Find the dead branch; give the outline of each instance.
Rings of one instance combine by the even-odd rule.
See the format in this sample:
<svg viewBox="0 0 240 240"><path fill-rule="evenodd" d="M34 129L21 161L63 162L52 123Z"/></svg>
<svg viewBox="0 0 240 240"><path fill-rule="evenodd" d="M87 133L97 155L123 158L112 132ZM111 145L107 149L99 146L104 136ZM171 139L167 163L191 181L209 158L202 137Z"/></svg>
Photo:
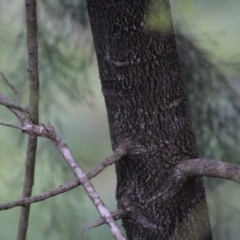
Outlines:
<svg viewBox="0 0 240 240"><path fill-rule="evenodd" d="M47 192L43 193L39 195L34 196L25 198L19 200L6 203L0 205L0 211L9 209L20 206L24 206L34 203L42 201L52 197L70 190L75 188L80 185L79 181L77 180L76 180L69 183L59 186L59 187Z"/></svg>
<svg viewBox="0 0 240 240"><path fill-rule="evenodd" d="M98 211L103 218L109 226L114 237L118 240L124 240L125 238L121 231L118 227L111 215L109 211L97 193L94 187L91 183L87 177L87 176L81 168L79 164L74 157L70 150L68 146L64 141L56 132L53 126L49 124L46 126L44 126L46 131L49 133L49 136L61 154L67 162L70 167L79 181L80 182L87 193L89 197L96 207Z"/></svg>
<svg viewBox="0 0 240 240"><path fill-rule="evenodd" d="M185 160L176 165L175 167L177 171L181 171L185 176L189 178L198 176L202 176L220 178L233 181L240 184L240 166L232 164L218 160L207 159L203 158L199 158L197 159Z"/></svg>
<svg viewBox="0 0 240 240"><path fill-rule="evenodd" d="M165 201L179 192L179 186L183 186L187 179L194 178L194 177L201 176L221 178L239 183L240 185L240 166L220 161L216 160L201 158L195 159L185 160L177 164L172 166L171 170L168 171L172 173L166 176L165 177L165 181L159 187L157 193L148 196L148 204L153 201L157 199L161 199L161 201ZM178 186L177 188L174 186Z"/></svg>
<svg viewBox="0 0 240 240"><path fill-rule="evenodd" d="M88 179L87 175L83 172L78 163L73 156L70 150L67 145L63 140L56 132L54 128L51 124L41 126L41 127L37 125L31 124L30 120L26 117L21 122L26 125L22 127L23 130L30 134L41 136L44 136L51 139L57 148L69 165L81 184L82 184L88 195L98 210L100 214L104 219L109 226L113 235L114 235L115 239L120 240L124 240L125 238L116 224L108 210L103 202L96 192L93 186ZM97 171L102 171L107 164L105 163L97 167L98 169ZM14 110L10 110L15 113L16 116L18 116L18 110ZM111 163L112 158L107 160ZM26 207L26 202L23 201L25 204L23 208ZM21 111L20 117L23 117L22 113ZM123 154L125 152L119 151ZM95 176L96 171L93 173Z"/></svg>
<svg viewBox="0 0 240 240"><path fill-rule="evenodd" d="M9 127L17 128L22 130L30 135L35 135L40 137L49 138L48 135L43 126L36 125L32 123L29 116L26 113L26 111L23 111L21 108L17 109L14 107L12 107L13 102L1 93L0 94L0 101L4 102L4 104L3 105L7 107L19 120L21 123L22 127L18 127L10 124L0 124Z"/></svg>
<svg viewBox="0 0 240 240"><path fill-rule="evenodd" d="M12 102L2 94L0 92L0 105L1 105L5 106L9 108L16 109L23 112L29 113L29 110L21 107L21 106L18 105L13 103L14 102Z"/></svg>
<svg viewBox="0 0 240 240"><path fill-rule="evenodd" d="M84 226L83 232L92 228L94 228L102 225L105 224L105 220L102 218L101 218L97 220L85 227ZM111 211L111 215L115 221L121 219L125 214L123 209L117 209L116 211L112 212Z"/></svg>
<svg viewBox="0 0 240 240"><path fill-rule="evenodd" d="M15 105L12 101L1 93L0 94L0 104L6 106L20 121L22 126L24 126L31 122L28 115L27 116L24 110L24 109L19 106ZM17 108L15 107L12 106L17 106Z"/></svg>
<svg viewBox="0 0 240 240"><path fill-rule="evenodd" d="M68 183L46 192L42 194L31 197L25 198L19 200L6 203L0 205L0 211L5 210L19 206L23 206L27 204L35 203L50 198L68 191L75 188L82 184L78 181L80 180L75 180ZM127 154L126 150L124 148L120 147L113 152L113 154L104 160L98 165L89 172L86 174L88 179L92 179L93 178L103 171L105 168L121 159L121 158Z"/></svg>
<svg viewBox="0 0 240 240"><path fill-rule="evenodd" d="M0 74L3 79L7 85L11 88L15 95L16 99L16 102L19 106L19 101L20 103L19 98L19 93L16 89L7 78L4 74L5 73L0 72Z"/></svg>
<svg viewBox="0 0 240 240"><path fill-rule="evenodd" d="M22 128L15 125L6 123L0 122L0 125L8 127L17 129L22 130Z"/></svg>
<svg viewBox="0 0 240 240"><path fill-rule="evenodd" d="M106 167L111 165L121 159L122 157L127 155L127 151L125 147L126 146L119 146L118 148L114 150L113 154L100 163L92 170L88 173L87 174L88 179L90 179L96 176L106 168Z"/></svg>

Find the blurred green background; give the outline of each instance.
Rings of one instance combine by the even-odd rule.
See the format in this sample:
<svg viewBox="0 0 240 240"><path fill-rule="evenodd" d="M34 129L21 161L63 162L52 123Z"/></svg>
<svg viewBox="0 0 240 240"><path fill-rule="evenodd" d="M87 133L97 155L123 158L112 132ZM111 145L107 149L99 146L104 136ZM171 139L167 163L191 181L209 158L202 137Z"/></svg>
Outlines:
<svg viewBox="0 0 240 240"><path fill-rule="evenodd" d="M94 50L84 1L80 0L69 1L65 0L38 0L40 71L41 87L40 110L42 124L50 121L68 144L84 170L88 171L111 153L107 119L98 73ZM240 50L239 46L240 34L240 4L239 0L176 0L171 1L173 17L177 27L192 38L194 43L205 51L207 55L227 77L235 89L239 89L239 58ZM100 217L96 210L81 188L77 188L66 193L39 203L32 204L28 234L28 239L70 240L81 239L86 240L107 239L113 239L108 228L104 226L82 233L82 228ZM28 96L28 90L26 68L26 53L24 7L24 2L15 0L10 1L0 0L0 69L19 91L21 106L27 106ZM27 136L16 130L0 126L0 199L0 204L21 198L24 169L26 142ZM237 184L226 182L215 183L213 188L208 184L208 199L215 239L239 239L240 230L239 205L240 190ZM36 176L33 194L38 194L49 190L74 179L73 175L67 165L51 143L45 139L39 139L39 143L36 170ZM202 151L205 155L213 157L223 157L226 151L233 158L223 160L237 162L240 157L237 138L231 131L240 131L234 127L240 126L238 111L238 101L231 103L231 98L225 106L223 122L232 116L234 123L225 121L221 134L204 143L209 153ZM116 210L115 191L116 182L114 169L112 165L92 181L97 191L111 211ZM20 209L14 209L0 212L0 239L7 240L16 239ZM0 107L0 121L10 123L19 124L14 116L4 107ZM14 100L13 94L0 78L0 91ZM223 136L229 147L223 153L219 150L218 139ZM227 99L226 95L220 96L221 100ZM226 126L231 130L225 131ZM217 121L215 118L208 121Z"/></svg>

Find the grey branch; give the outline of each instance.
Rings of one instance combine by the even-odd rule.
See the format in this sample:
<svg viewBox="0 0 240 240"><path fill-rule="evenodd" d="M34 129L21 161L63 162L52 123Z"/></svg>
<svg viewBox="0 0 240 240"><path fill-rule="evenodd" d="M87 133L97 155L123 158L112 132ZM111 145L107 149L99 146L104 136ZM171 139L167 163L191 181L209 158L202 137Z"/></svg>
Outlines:
<svg viewBox="0 0 240 240"><path fill-rule="evenodd" d="M70 167L79 181L82 185L91 200L96 207L101 216L103 217L106 222L109 226L114 237L118 240L125 240L125 238L121 231L112 217L109 211L97 193L94 187L87 177L87 176L81 168L79 164L74 157L68 146L64 141L56 132L53 126L49 124L48 126L44 126L49 135L49 136L59 151L67 162Z"/></svg>
<svg viewBox="0 0 240 240"><path fill-rule="evenodd" d="M216 160L201 158L185 160L173 166L171 170L170 169L171 174L167 175L164 182L158 189L157 194L154 192L151 197L149 194L147 204L157 199L161 199L161 201L165 201L170 198L177 194L179 190L179 186L183 185L187 179L192 178L199 176L213 177L218 178L229 180L236 182L240 184L240 166Z"/></svg>
<svg viewBox="0 0 240 240"><path fill-rule="evenodd" d="M6 203L0 205L0 211L5 210L7 210L15 207L29 205L29 204L39 202L47 199L52 197L70 190L80 185L79 181L77 180L76 180L69 183L59 186L59 187L47 192L42 193L42 194L30 197L25 198L18 200Z"/></svg>
<svg viewBox="0 0 240 240"><path fill-rule="evenodd" d="M32 124L32 123L29 118L29 117L26 113L26 111L22 108L16 105L8 98L1 93L0 94L0 104L5 106L18 118L21 123L22 126L24 126L28 124L28 123Z"/></svg>
<svg viewBox="0 0 240 240"><path fill-rule="evenodd" d="M240 166L216 160L201 158L197 158L199 159L194 159L183 161L176 165L176 169L180 170L187 177L191 177L202 176L220 178L233 181L240 184Z"/></svg>
<svg viewBox="0 0 240 240"><path fill-rule="evenodd" d="M19 206L23 206L27 204L35 203L52 197L63 193L75 188L82 184L78 181L80 180L75 180L63 185L62 185L57 188L53 189L42 194L31 197L25 198L18 200L6 203L0 205L0 211L10 209ZM96 167L86 174L88 179L91 179L100 173L107 167L112 164L116 162L128 153L126 151L123 147L118 147L113 153L112 155L107 158L99 164Z"/></svg>
<svg viewBox="0 0 240 240"><path fill-rule="evenodd" d="M98 195L90 181L88 179L86 175L77 162L71 152L67 145L63 140L56 132L53 126L49 123L47 126L43 125L41 126L33 124L29 117L25 113L13 108L8 107L17 117L21 122L23 130L30 135L46 137L51 139L57 148L69 165L77 178L81 183L83 187L94 204L98 210L101 216L103 217L110 228L112 233L117 240L124 240L125 238L113 219L110 213L99 196ZM8 98L4 97L8 103L12 103Z"/></svg>
<svg viewBox="0 0 240 240"><path fill-rule="evenodd" d="M14 102L12 102L2 94L0 92L0 105L7 106L5 107L16 109L23 112L29 113L29 110L21 107L21 106L18 105L13 103Z"/></svg>
<svg viewBox="0 0 240 240"><path fill-rule="evenodd" d="M30 135L34 135L42 137L49 138L48 135L48 134L43 126L40 126L32 123L28 114L26 114L27 110L20 107L16 105L8 98L1 93L0 94L0 104L4 105L5 106L18 118L21 123L22 127L20 129L22 130ZM10 124L1 124L9 127L18 128L18 127L15 126Z"/></svg>
<svg viewBox="0 0 240 240"><path fill-rule="evenodd" d="M0 125L12 128L19 129L20 130L24 130L22 128L15 125L2 122L0 122Z"/></svg>
<svg viewBox="0 0 240 240"><path fill-rule="evenodd" d="M3 79L7 85L11 88L14 93L16 97L16 103L19 104L19 93L16 89L7 78L4 74L4 73L1 72L0 74Z"/></svg>
<svg viewBox="0 0 240 240"><path fill-rule="evenodd" d="M105 224L105 220L102 218L101 218L97 220L85 227L84 226L83 232L92 228L100 226L104 224ZM115 210L117 211L111 212L111 216L112 216L114 220L118 220L122 218L125 214L123 209L119 209Z"/></svg>

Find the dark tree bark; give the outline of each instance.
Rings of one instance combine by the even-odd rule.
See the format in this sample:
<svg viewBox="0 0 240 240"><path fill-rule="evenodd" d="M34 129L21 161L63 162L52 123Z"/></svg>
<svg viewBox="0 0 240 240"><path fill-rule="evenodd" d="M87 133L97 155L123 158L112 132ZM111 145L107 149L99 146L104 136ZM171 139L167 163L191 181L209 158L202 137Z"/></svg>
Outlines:
<svg viewBox="0 0 240 240"><path fill-rule="evenodd" d="M180 239L184 240L191 239L212 240L203 182L200 177L192 178L184 178L180 175L172 174L172 167L181 161L199 157L187 107L187 102L180 69L169 4L169 0L87 0L88 9L98 62L103 94L104 94L108 116L112 146L115 150L121 143L128 142L128 155L116 164L117 180L117 191L116 195L118 204L126 213L123 223L128 239L143 239L147 240L162 239Z"/></svg>

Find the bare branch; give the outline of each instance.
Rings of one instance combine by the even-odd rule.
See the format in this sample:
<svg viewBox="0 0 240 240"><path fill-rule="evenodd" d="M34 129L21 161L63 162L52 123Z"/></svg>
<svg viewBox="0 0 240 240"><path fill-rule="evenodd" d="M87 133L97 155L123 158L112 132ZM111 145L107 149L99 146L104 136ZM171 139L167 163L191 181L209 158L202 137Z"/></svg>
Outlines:
<svg viewBox="0 0 240 240"><path fill-rule="evenodd" d="M168 170L172 173L166 176L165 175L165 180L163 184L158 188L158 192L148 196L148 201L145 202L148 204L157 199L161 199L161 201L165 201L179 192L179 186L183 186L187 179L192 178L199 176L203 176L221 178L234 181L240 184L240 166L220 161L209 159L199 158L195 159L185 160L177 164L172 166L171 170Z"/></svg>
<svg viewBox="0 0 240 240"><path fill-rule="evenodd" d="M15 104L12 101L1 93L0 94L0 101L4 102L4 105L8 107L8 108L19 120L21 122L22 128L18 128L24 131L30 135L34 135L46 138L50 138L48 136L48 134L43 126L36 125L32 123L29 116L23 111L22 110L20 106L20 109L16 109L16 108L11 106ZM8 125L8 127L14 127L9 125ZM16 128L15 126L14 128Z"/></svg>
<svg viewBox="0 0 240 240"><path fill-rule="evenodd" d="M24 112L29 113L29 111L28 110L23 108L19 106L14 104L10 104L4 103L4 102L0 100L0 105L3 105L9 108L13 108Z"/></svg>
<svg viewBox="0 0 240 240"><path fill-rule="evenodd" d="M121 159L122 157L127 155L127 151L125 147L126 146L119 146L118 148L114 150L113 154L104 160L100 163L92 170L88 173L87 174L88 179L90 179L96 176L106 168L106 167L111 165Z"/></svg>
<svg viewBox="0 0 240 240"><path fill-rule="evenodd" d="M52 197L70 190L80 185L79 181L77 180L71 182L70 183L59 186L59 187L52 190L44 193L40 195L38 195L31 197L24 198L19 200L6 203L0 205L0 211L5 210L7 210L18 206L22 206L29 205L29 204L42 201Z"/></svg>
<svg viewBox="0 0 240 240"><path fill-rule="evenodd" d="M15 125L6 123L0 122L0 125L12 128L17 128L15 129L24 130L22 128Z"/></svg>
<svg viewBox="0 0 240 240"><path fill-rule="evenodd" d="M56 132L53 126L49 124L49 125L44 127L49 134L49 136L52 140L59 151L67 162L70 167L79 181L80 181L83 187L94 204L100 214L104 219L109 226L113 235L117 240L121 240L126 239L111 216L110 212L109 211L99 196L94 188L94 187L88 179L87 176L81 168L79 164L75 159L68 146L63 140Z"/></svg>
<svg viewBox="0 0 240 240"><path fill-rule="evenodd" d="M210 177L221 178L239 183L240 185L240 166L220 161L216 160L201 158L197 158L199 159L194 159L183 161L175 166L178 170L182 171L185 176L188 177L205 176Z"/></svg>
<svg viewBox="0 0 240 240"><path fill-rule="evenodd" d="M96 192L93 186L88 179L86 174L83 172L78 163L74 158L70 150L65 142L59 137L54 128L50 123L48 126L39 126L32 123L31 119L24 113L16 109L9 108L17 117L21 122L23 126L22 129L30 134L29 139L32 137L31 141L29 140L29 147L31 142L35 144L35 147L27 148L36 150L36 142L33 138L40 136L50 138L68 163L71 168L81 184L82 184L88 195L98 210L100 214L105 220L109 226L113 235L114 235L115 239L124 240L125 238L116 224L108 210ZM24 211L23 217L20 218L18 240L22 240L26 235L28 219L28 212L29 206L22 207L22 212ZM98 166L98 170L94 174L99 171L101 171L105 168L105 164ZM5 101L8 103L12 103L9 99L5 97ZM33 153L31 154L27 154L27 156L31 156L36 155ZM31 178L33 184L33 174L30 174ZM24 199L30 197L23 194ZM108 159L110 164L114 159ZM124 154L124 151L117 154ZM35 160L32 160L31 164L34 163ZM28 187L23 189L30 189L28 184ZM31 117L33 113L31 111L30 117ZM30 166L26 163L26 167ZM22 203L27 204L23 201ZM30 169L33 170L33 168ZM34 173L34 171L31 172ZM13 205L13 203L10 204Z"/></svg>
<svg viewBox="0 0 240 240"><path fill-rule="evenodd" d="M7 107L20 121L22 125L23 126L29 124L27 123L31 123L30 119L29 119L28 115L26 115L25 111L22 110L24 109L19 106L18 107L19 109L15 108L17 107L11 107L14 106L18 106L16 105L8 98L1 93L0 94L0 100L1 104Z"/></svg>
<svg viewBox="0 0 240 240"><path fill-rule="evenodd" d="M25 198L19 200L6 203L0 205L0 211L5 210L19 206L23 206L27 204L35 203L52 197L63 193L75 188L81 184L78 179L68 183L60 186L59 187L49 191L42 194L31 197ZM112 155L107 158L103 161L97 166L89 172L86 174L88 179L91 179L97 175L110 165L116 162L128 153L123 149L125 148L119 147L114 151Z"/></svg>
<svg viewBox="0 0 240 240"><path fill-rule="evenodd" d="M16 109L23 112L29 113L29 110L21 107L21 106L15 104L1 93L0 94L0 105L7 106L5 107Z"/></svg>
<svg viewBox="0 0 240 240"><path fill-rule="evenodd" d="M38 60L38 44L37 33L38 29L37 22L37 6L36 0L25 0L26 14L27 36L28 67L29 83L29 102L30 118L32 123L38 125L38 113L39 91L39 83ZM23 190L23 198L30 197L32 193L32 189L34 182L35 163L37 146L37 135L28 135L28 141L26 157L25 166L25 176ZM30 209L30 205L21 208L21 213L18 228L18 233L17 240L26 240Z"/></svg>
<svg viewBox="0 0 240 240"><path fill-rule="evenodd" d="M29 113L29 111L28 110L21 107L17 105L4 102L1 98L0 96L0 105L6 106L6 107L15 109L19 110L23 112Z"/></svg>
<svg viewBox="0 0 240 240"><path fill-rule="evenodd" d="M0 72L0 74L3 79L7 85L11 88L14 93L16 97L16 102L19 106L19 101L20 103L19 98L19 93L16 89L6 77L4 74L5 73Z"/></svg>
<svg viewBox="0 0 240 240"><path fill-rule="evenodd" d="M97 220L85 227L84 226L83 232L92 228L94 228L102 225L105 224L105 220L102 218L101 218ZM111 211L111 215L115 221L121 219L125 214L123 209L117 209L116 211L112 212Z"/></svg>

